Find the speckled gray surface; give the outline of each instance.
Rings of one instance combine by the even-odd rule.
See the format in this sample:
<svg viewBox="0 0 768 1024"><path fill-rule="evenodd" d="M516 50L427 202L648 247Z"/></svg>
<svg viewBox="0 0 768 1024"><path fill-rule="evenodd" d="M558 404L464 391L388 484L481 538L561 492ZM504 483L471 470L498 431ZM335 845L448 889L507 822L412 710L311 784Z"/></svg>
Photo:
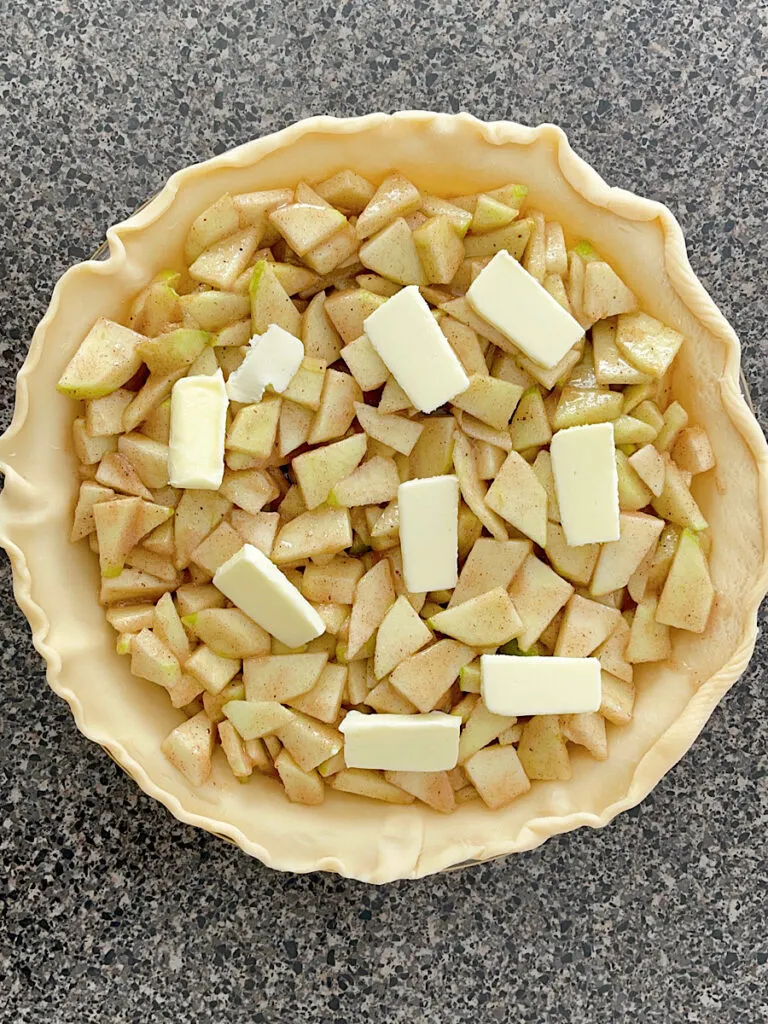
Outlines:
<svg viewBox="0 0 768 1024"><path fill-rule="evenodd" d="M79 737L65 705L48 691L23 618L13 603L7 561L2 557L0 755L0 1021L66 1024L247 1020L254 1024L448 1024L452 1022L756 1022L768 1020L766 913L767 715L764 641L747 675L723 702L695 746L642 806L600 832L583 831L551 841L536 853L462 873L378 890L330 877L282 877L217 840L180 824L138 791L101 750ZM666 201L684 224L694 266L743 339L746 374L762 421L768 421L765 354L767 236L765 64L768 21L763 3L574 0L569 5L435 2L202 3L0 0L5 34L0 51L0 221L3 257L0 279L0 429L11 419L14 378L57 275L97 246L108 224L120 220L180 166L312 113L424 107L563 124L575 146L611 181Z"/></svg>

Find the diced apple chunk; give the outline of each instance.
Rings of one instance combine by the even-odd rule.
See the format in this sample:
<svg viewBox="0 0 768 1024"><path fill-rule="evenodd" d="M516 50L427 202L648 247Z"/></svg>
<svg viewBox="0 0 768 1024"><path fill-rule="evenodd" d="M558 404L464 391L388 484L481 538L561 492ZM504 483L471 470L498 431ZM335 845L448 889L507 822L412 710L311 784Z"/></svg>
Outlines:
<svg viewBox="0 0 768 1024"><path fill-rule="evenodd" d="M207 780L210 774L215 741L214 726L204 710L173 729L161 743L161 750L172 765L194 786L200 786Z"/></svg>
<svg viewBox="0 0 768 1024"><path fill-rule="evenodd" d="M507 642L521 632L523 625L505 589L499 586L431 617L427 624L436 631L452 637L468 645L480 648L498 646Z"/></svg>
<svg viewBox="0 0 768 1024"><path fill-rule="evenodd" d="M487 806L494 810L505 806L530 789L530 782L516 750L513 746L495 746L479 750L464 762L463 766L469 779Z"/></svg>
<svg viewBox="0 0 768 1024"><path fill-rule="evenodd" d="M685 528L680 535L677 548L656 609L656 622L698 633L705 631L715 594L706 557L695 533Z"/></svg>

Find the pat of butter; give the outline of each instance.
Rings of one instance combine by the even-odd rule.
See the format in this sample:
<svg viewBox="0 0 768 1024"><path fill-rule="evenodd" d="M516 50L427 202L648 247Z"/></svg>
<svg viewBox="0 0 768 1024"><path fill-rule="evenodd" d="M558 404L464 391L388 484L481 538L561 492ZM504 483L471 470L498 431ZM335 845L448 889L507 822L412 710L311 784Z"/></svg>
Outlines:
<svg viewBox="0 0 768 1024"><path fill-rule="evenodd" d="M470 286L466 298L477 313L504 335L533 361L546 368L553 368L584 334L584 328L507 252L503 250L495 255Z"/></svg>
<svg viewBox="0 0 768 1024"><path fill-rule="evenodd" d="M218 569L213 579L214 585L245 614L284 645L291 648L299 647L325 632L325 623L313 607L264 553L254 546L247 543Z"/></svg>
<svg viewBox="0 0 768 1024"><path fill-rule="evenodd" d="M580 713L597 711L601 703L601 665L597 658L581 658L496 655L481 655L481 690L483 701L491 713L507 716L518 716Z"/></svg>
<svg viewBox="0 0 768 1024"><path fill-rule="evenodd" d="M228 378L228 390L231 400L243 403L255 403L260 401L267 386L271 386L276 393L283 393L298 370L304 357L304 348L301 341L278 325L272 323L262 335L255 335L251 340L249 349L242 364Z"/></svg>
<svg viewBox="0 0 768 1024"><path fill-rule="evenodd" d="M458 578L458 512L459 486L457 478L453 474L413 480L400 484L398 490L399 530L406 589L413 593L455 588Z"/></svg>
<svg viewBox="0 0 768 1024"><path fill-rule="evenodd" d="M376 352L407 396L414 407L423 412L431 412L468 388L469 381L458 358L440 329L417 286L413 285L403 288L367 317L364 323L365 332Z"/></svg>
<svg viewBox="0 0 768 1024"><path fill-rule="evenodd" d="M169 482L172 487L214 490L221 486L224 470L224 453L228 399L222 372L219 368L216 374L184 377L175 383L172 388L168 464Z"/></svg>
<svg viewBox="0 0 768 1024"><path fill-rule="evenodd" d="M438 712L410 715L388 714L367 715L350 710L339 727L345 737L344 758L347 767L399 771L433 772L450 770L457 765L461 719L457 716Z"/></svg>
<svg viewBox="0 0 768 1024"><path fill-rule="evenodd" d="M569 546L618 541L620 536L618 485L613 426L610 422L563 429L554 434L550 446L551 462L562 525Z"/></svg>

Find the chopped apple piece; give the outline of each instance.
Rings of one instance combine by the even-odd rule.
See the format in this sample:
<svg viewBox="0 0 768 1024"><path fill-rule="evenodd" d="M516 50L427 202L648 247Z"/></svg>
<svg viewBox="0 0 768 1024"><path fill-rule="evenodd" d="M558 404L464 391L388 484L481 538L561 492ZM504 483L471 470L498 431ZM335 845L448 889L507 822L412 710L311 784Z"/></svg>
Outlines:
<svg viewBox="0 0 768 1024"><path fill-rule="evenodd" d="M200 645L184 665L185 671L198 679L209 693L216 695L229 683L240 670L241 664L240 659L223 658L204 645Z"/></svg>
<svg viewBox="0 0 768 1024"><path fill-rule="evenodd" d="M277 535L271 557L275 564L291 564L306 558L335 554L352 545L352 529L347 509L322 507L302 513L283 526Z"/></svg>
<svg viewBox="0 0 768 1024"><path fill-rule="evenodd" d="M326 361L310 357L304 357L296 373L282 393L284 398L310 410L315 411L319 408L327 365Z"/></svg>
<svg viewBox="0 0 768 1024"><path fill-rule="evenodd" d="M447 772L443 771L431 772L409 771L387 771L384 776L387 781L415 797L435 810L445 813L451 813L455 808L455 797Z"/></svg>
<svg viewBox="0 0 768 1024"><path fill-rule="evenodd" d="M191 561L211 576L243 546L243 541L240 535L227 523L223 521L191 554Z"/></svg>
<svg viewBox="0 0 768 1024"><path fill-rule="evenodd" d="M198 638L217 654L223 657L240 659L264 656L270 653L270 635L237 608L201 608L199 611L186 615L182 621Z"/></svg>
<svg viewBox="0 0 768 1024"><path fill-rule="evenodd" d="M119 388L109 394L86 402L85 421L85 427L86 433L89 438L105 437L121 433L123 429L122 419L123 413L134 396L134 392Z"/></svg>
<svg viewBox="0 0 768 1024"><path fill-rule="evenodd" d="M297 202L279 207L269 214L269 219L295 252L301 257L330 239L346 222L344 214L328 205L315 205L303 202Z"/></svg>
<svg viewBox="0 0 768 1024"><path fill-rule="evenodd" d="M303 595L307 600L318 603L326 603L331 602L348 605L353 603L357 584L364 572L362 561L342 555L335 558L325 565L308 564L301 582L301 588Z"/></svg>
<svg viewBox="0 0 768 1024"><path fill-rule="evenodd" d="M168 483L168 446L152 440L138 433L130 433L121 435L118 441L118 452L126 457L136 471L141 481L150 489L164 488Z"/></svg>
<svg viewBox="0 0 768 1024"><path fill-rule="evenodd" d="M471 327L447 315L440 320L440 327L465 370L468 375L476 374L487 375L488 369L483 350L479 342L477 334ZM498 378L499 374L494 374L494 378ZM510 383L519 383L512 380Z"/></svg>
<svg viewBox="0 0 768 1024"><path fill-rule="evenodd" d="M297 337L301 334L301 316L293 302L279 281L270 264L263 259L255 265L249 288L253 331L257 334L262 334L273 324L281 327Z"/></svg>
<svg viewBox="0 0 768 1024"><path fill-rule="evenodd" d="M620 351L629 362L642 372L656 378L661 378L669 368L683 341L683 335L644 313L636 312L623 314L618 317L615 341Z"/></svg>
<svg viewBox="0 0 768 1024"><path fill-rule="evenodd" d="M685 478L682 472L669 457L665 455L665 479L663 491L658 497L654 497L651 504L659 516L675 524L698 532L707 528L707 522L691 494Z"/></svg>
<svg viewBox="0 0 768 1024"><path fill-rule="evenodd" d="M326 664L315 686L304 694L287 700L291 707L325 723L333 725L337 722L339 715L343 693L346 686L348 667L335 664Z"/></svg>
<svg viewBox="0 0 768 1024"><path fill-rule="evenodd" d="M382 386L387 380L389 376L389 371L372 345L367 335L363 334L343 348L340 354L363 391L372 391Z"/></svg>
<svg viewBox="0 0 768 1024"><path fill-rule="evenodd" d="M131 569L124 569L119 575L113 578L103 578L100 591L100 603L105 604L129 601L156 600L174 587L167 582L147 573Z"/></svg>
<svg viewBox="0 0 768 1024"><path fill-rule="evenodd" d="M374 565L362 578L357 585L349 623L349 635L346 653L347 660L354 658L379 627L390 608L396 603L390 564L386 558Z"/></svg>
<svg viewBox="0 0 768 1024"><path fill-rule="evenodd" d="M602 545L590 589L593 596L601 596L626 586L630 579L649 551L654 548L664 526L663 520L638 512L621 512L620 517L620 540Z"/></svg>
<svg viewBox="0 0 768 1024"><path fill-rule="evenodd" d="M302 770L285 747L275 759L274 764L285 790L286 795L291 802L309 806L315 806L323 803L325 796L325 788L321 777L316 770L306 771Z"/></svg>
<svg viewBox="0 0 768 1024"><path fill-rule="evenodd" d="M506 429L522 395L522 388L518 385L507 382L488 375L474 374L469 378L469 388L452 399L452 404L493 427L499 430Z"/></svg>
<svg viewBox="0 0 768 1024"><path fill-rule="evenodd" d="M457 584L451 595L448 605L450 609L499 587L507 588L531 550L531 542L522 540L500 541L489 538L480 538L474 544L464 564Z"/></svg>
<svg viewBox="0 0 768 1024"><path fill-rule="evenodd" d="M279 395L267 395L257 404L244 406L237 414L227 434L226 448L261 459L266 459L271 453L275 444L282 400Z"/></svg>
<svg viewBox="0 0 768 1024"><path fill-rule="evenodd" d="M98 543L101 576L109 578L119 576L123 568L127 555L139 540L137 525L137 516L140 505L140 499L132 497L99 502L94 505L92 510Z"/></svg>
<svg viewBox="0 0 768 1024"><path fill-rule="evenodd" d="M91 480L85 480L81 485L78 499L73 518L73 524L70 536L70 541L75 542L93 533L96 528L93 510L96 504L109 501L115 497L115 493L111 488L105 487Z"/></svg>
<svg viewBox="0 0 768 1024"><path fill-rule="evenodd" d="M538 387L533 387L526 390L520 399L510 425L510 432L512 447L518 452L548 444L552 436L552 432L541 392Z"/></svg>
<svg viewBox="0 0 768 1024"><path fill-rule="evenodd" d="M152 626L154 632L182 664L190 657L191 650L188 638L171 595L167 592L158 602L154 610Z"/></svg>
<svg viewBox="0 0 768 1024"><path fill-rule="evenodd" d="M306 443L311 429L314 417L312 411L289 401L284 400L281 405L278 429L278 450L281 457L286 456Z"/></svg>
<svg viewBox="0 0 768 1024"><path fill-rule="evenodd" d="M565 716L561 720L561 726L563 735L566 740L586 748L595 759L602 761L607 759L608 753L605 719L597 712L586 712Z"/></svg>
<svg viewBox="0 0 768 1024"><path fill-rule="evenodd" d="M440 640L429 648L405 659L395 668L390 677L393 686L422 712L432 711L457 678L462 667L470 662L474 656L474 651L466 646L453 640Z"/></svg>
<svg viewBox="0 0 768 1024"><path fill-rule="evenodd" d="M396 172L383 181L359 216L356 226L356 237L362 240L379 231L396 218L405 217L419 209L422 199L418 189L401 174Z"/></svg>
<svg viewBox="0 0 768 1024"><path fill-rule="evenodd" d="M478 474L473 450L470 443L462 433L457 432L454 441L453 462L463 498L476 517L497 540L508 540L508 532L503 521L486 503L486 488Z"/></svg>
<svg viewBox="0 0 768 1024"><path fill-rule="evenodd" d="M596 379L600 385L630 385L641 384L650 378L624 359L615 342L616 330L616 319L612 317L608 319L602 319L593 325L591 333L594 357L594 364Z"/></svg>
<svg viewBox="0 0 768 1024"><path fill-rule="evenodd" d="M384 415L361 402L357 402L354 407L358 420L366 434L405 455L409 455L413 449L421 434L423 429L420 423L416 423L402 416Z"/></svg>
<svg viewBox="0 0 768 1024"><path fill-rule="evenodd" d="M394 804L410 804L414 802L414 797L400 788L385 780L383 773L368 769L344 769L328 778L328 785L335 790Z"/></svg>
<svg viewBox="0 0 768 1024"><path fill-rule="evenodd" d="M219 490L221 496L252 515L260 513L264 506L275 500L279 495L279 490L271 476L265 472L255 469L238 471L227 469L224 473L223 481Z"/></svg>
<svg viewBox="0 0 768 1024"><path fill-rule="evenodd" d="M676 440L672 452L672 459L681 471L695 475L709 471L717 464L706 432L702 427L694 426L682 430Z"/></svg>
<svg viewBox="0 0 768 1024"><path fill-rule="evenodd" d="M389 609L377 632L374 670L375 678L379 681L406 658L418 651L432 640L432 634L405 597L401 595Z"/></svg>
<svg viewBox="0 0 768 1024"><path fill-rule="evenodd" d="M129 495L133 495L151 501L152 496L149 490L142 482L132 465L126 457L116 452L109 452L102 459L96 474L97 483Z"/></svg>
<svg viewBox="0 0 768 1024"><path fill-rule="evenodd" d="M658 601L655 596L647 596L637 605L631 626L631 631L626 653L627 661L634 664L643 662L660 661L670 657L672 652L669 626L656 620Z"/></svg>
<svg viewBox="0 0 768 1024"><path fill-rule="evenodd" d="M582 306L586 317L592 322L619 314L631 313L636 310L638 305L636 297L607 263L600 260L589 260L585 267L584 286Z"/></svg>
<svg viewBox="0 0 768 1024"><path fill-rule="evenodd" d="M222 706L222 712L232 724L242 738L247 741L275 734L280 728L291 720L291 712L275 701L265 701L234 699L230 699Z"/></svg>
<svg viewBox="0 0 768 1024"><path fill-rule="evenodd" d="M613 421L621 414L623 401L622 393L609 391L594 391L577 388L566 387L563 390L555 412L552 425L555 430L561 430L569 427Z"/></svg>
<svg viewBox="0 0 768 1024"><path fill-rule="evenodd" d="M362 264L381 276L403 285L416 285L421 286L427 284L427 278L419 258L413 234L406 220L398 218L365 242L359 250L359 257ZM460 246L461 241L457 238Z"/></svg>
<svg viewBox="0 0 768 1024"><path fill-rule="evenodd" d="M589 584L600 553L600 545L595 543L575 546L568 546L564 531L558 523L550 522L547 529L547 542L545 548L547 556L552 565L559 575L577 585L585 586Z"/></svg>
<svg viewBox="0 0 768 1024"><path fill-rule="evenodd" d="M541 715L531 718L525 723L517 749L517 753L523 768L528 778L536 780L566 780L572 778L572 769L565 739L560 723L559 715Z"/></svg>
<svg viewBox="0 0 768 1024"><path fill-rule="evenodd" d="M459 233L452 218L444 214L431 217L413 232L413 240L427 281L447 285L453 278L464 258L464 247Z"/></svg>
<svg viewBox="0 0 768 1024"><path fill-rule="evenodd" d="M205 711L200 712L178 726L162 741L161 750L172 765L194 786L200 786L207 780L210 774L215 741L214 726Z"/></svg>
<svg viewBox="0 0 768 1024"><path fill-rule="evenodd" d="M362 289L350 289L335 292L325 300L325 311L346 345L352 343L364 334L364 321L385 302L385 298Z"/></svg>
<svg viewBox="0 0 768 1024"><path fill-rule="evenodd" d="M87 433L85 418L76 418L73 423L72 433L73 437L73 449L75 454L82 466L93 466L109 453L116 450L118 440L116 436L99 436L93 437Z"/></svg>
<svg viewBox="0 0 768 1024"><path fill-rule="evenodd" d="M329 368L325 375L320 404L309 434L308 443L313 445L343 437L349 428L355 416L355 405L362 400L362 392L354 378L348 374Z"/></svg>
<svg viewBox="0 0 768 1024"><path fill-rule="evenodd" d="M247 701L276 701L283 702L308 692L315 686L327 661L327 653L307 653L303 654L273 655L246 659L243 664L243 670Z"/></svg>
<svg viewBox="0 0 768 1024"><path fill-rule="evenodd" d="M529 464L516 452L510 452L496 479L491 485L486 496L486 502L489 507L541 546L546 546L547 524L547 497L546 492Z"/></svg>
<svg viewBox="0 0 768 1024"><path fill-rule="evenodd" d="M617 678L604 671L601 675L602 703L599 710L601 715L610 722L617 725L625 725L632 719L634 700L634 686L632 682L628 682Z"/></svg>
<svg viewBox="0 0 768 1024"><path fill-rule="evenodd" d="M360 214L373 197L375 190L373 185L360 175L350 170L345 170L337 173L315 186L316 193L327 202L348 214Z"/></svg>
<svg viewBox="0 0 768 1024"><path fill-rule="evenodd" d="M348 476L335 485L328 497L329 504L349 507L378 505L396 499L400 482L396 465L392 459L375 456L359 466ZM364 434L354 436L365 438Z"/></svg>
<svg viewBox="0 0 768 1024"><path fill-rule="evenodd" d="M138 346L145 340L143 336L108 319L100 318L94 325L83 340L57 383L57 389L63 394L75 399L96 399L109 394L131 379L140 367L142 362Z"/></svg>
<svg viewBox="0 0 768 1024"><path fill-rule="evenodd" d="M628 644L630 637L630 626L622 616L616 623L616 627L609 637L594 651L592 656L598 659L603 670L627 682L632 682L633 676L633 669L626 656Z"/></svg>
<svg viewBox="0 0 768 1024"><path fill-rule="evenodd" d="M480 234L467 236L464 241L466 257L471 259L476 258L489 257L502 250L506 250L515 259L521 259L527 245L533 225L533 221L528 219L514 221L506 226Z"/></svg>
<svg viewBox="0 0 768 1024"><path fill-rule="evenodd" d="M679 434L688 423L688 415L684 408L674 400L667 408L663 415L663 423L654 442L655 447L661 452L670 451Z"/></svg>
<svg viewBox="0 0 768 1024"><path fill-rule="evenodd" d="M621 451L617 449L615 455L617 470L619 506L622 511L636 511L645 507L650 503L653 497L652 493L630 463L628 457Z"/></svg>
<svg viewBox="0 0 768 1024"><path fill-rule="evenodd" d="M496 739L507 729L516 723L516 717L498 715L489 711L483 701L477 701L461 733L459 748L458 764L464 764L480 750Z"/></svg>
<svg viewBox="0 0 768 1024"><path fill-rule="evenodd" d="M665 475L665 463L662 456L654 445L647 444L629 457L629 464L655 497L659 497L663 491Z"/></svg>
<svg viewBox="0 0 768 1024"><path fill-rule="evenodd" d="M543 450L538 452L532 468L547 493L547 515L550 522L560 523L560 513L549 451Z"/></svg>
<svg viewBox="0 0 768 1024"><path fill-rule="evenodd" d="M337 359L342 347L342 343L338 333L326 311L325 306L326 296L324 292L319 292L312 299L303 314L301 337L307 357L322 359L329 365Z"/></svg>
<svg viewBox="0 0 768 1024"><path fill-rule="evenodd" d="M523 621L524 629L517 639L520 649L524 651L529 650L556 614L566 603L573 593L574 587L559 576L547 565L531 554L525 561L513 580L508 590L510 596L518 614Z"/></svg>
<svg viewBox="0 0 768 1024"><path fill-rule="evenodd" d="M698 633L703 632L706 628L715 594L706 558L695 532L685 528L680 535L677 548L659 600L656 615L656 622Z"/></svg>
<svg viewBox="0 0 768 1024"><path fill-rule="evenodd" d="M476 752L464 762L463 766L469 779L487 806L493 810L502 808L530 789L530 782L516 750L512 745L487 747Z"/></svg>
<svg viewBox="0 0 768 1024"><path fill-rule="evenodd" d="M291 464L297 482L301 488L307 509L311 510L326 501L333 488L352 474L365 455L367 439L365 434L356 434L341 441L318 448L296 457Z"/></svg>
<svg viewBox="0 0 768 1024"><path fill-rule="evenodd" d="M468 599L458 605L432 616L428 621L428 625L434 630L454 638L466 644L481 648L501 645L507 642L521 632L523 625L505 589L499 586L486 592Z"/></svg>
<svg viewBox="0 0 768 1024"><path fill-rule="evenodd" d="M309 772L341 750L343 745L343 737L335 728L296 711L292 710L290 720L280 728L277 734L281 742L304 772Z"/></svg>
<svg viewBox="0 0 768 1024"><path fill-rule="evenodd" d="M133 634L152 627L154 616L154 606L148 602L107 608L105 616L111 625L120 633L126 633Z"/></svg>
<svg viewBox="0 0 768 1024"><path fill-rule="evenodd" d="M587 658L613 633L621 616L617 610L574 594L567 604L554 651L555 657Z"/></svg>

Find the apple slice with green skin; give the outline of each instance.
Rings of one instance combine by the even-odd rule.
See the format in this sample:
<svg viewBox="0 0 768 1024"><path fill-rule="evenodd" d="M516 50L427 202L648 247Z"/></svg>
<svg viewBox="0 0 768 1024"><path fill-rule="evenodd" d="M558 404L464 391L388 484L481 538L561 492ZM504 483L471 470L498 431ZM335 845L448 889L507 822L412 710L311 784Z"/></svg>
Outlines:
<svg viewBox="0 0 768 1024"><path fill-rule="evenodd" d="M519 209L511 207L487 194L480 194L477 199L470 227L473 234L481 234L502 228L518 218Z"/></svg>
<svg viewBox="0 0 768 1024"><path fill-rule="evenodd" d="M657 597L648 595L638 604L632 621L629 641L626 653L626 660L632 664L661 661L670 657L672 652L669 626L657 621L656 617L658 605Z"/></svg>
<svg viewBox="0 0 768 1024"><path fill-rule="evenodd" d="M301 315L281 284L268 262L262 260L255 264L249 288L251 304L251 314L253 330L257 334L263 334L271 324L276 324L299 338L301 331Z"/></svg>
<svg viewBox="0 0 768 1024"><path fill-rule="evenodd" d="M221 332L222 330L246 319L250 320L250 301L249 296L214 290L189 293L178 299L187 323L189 318L204 332ZM247 336L240 342L247 345L251 335L250 321ZM222 344L219 337L215 343Z"/></svg>
<svg viewBox="0 0 768 1024"><path fill-rule="evenodd" d="M305 653L303 654L277 655L245 659L243 666L246 697L247 701L285 701L306 693L315 686L328 659L326 653Z"/></svg>
<svg viewBox="0 0 768 1024"><path fill-rule="evenodd" d="M315 416L308 438L308 444L313 445L343 437L346 433L355 417L355 405L362 401L362 390L351 375L329 368L325 374L319 409Z"/></svg>
<svg viewBox="0 0 768 1024"><path fill-rule="evenodd" d="M567 603L554 652L555 657L586 658L610 636L616 628L621 615L618 610L574 594Z"/></svg>
<svg viewBox="0 0 768 1024"><path fill-rule="evenodd" d="M284 788L288 801L307 806L317 806L323 803L325 798L325 787L321 777L316 770L304 771L297 763L287 749L283 748L275 759L274 764Z"/></svg>
<svg viewBox="0 0 768 1024"><path fill-rule="evenodd" d="M496 479L491 485L486 495L485 504L542 547L546 546L547 528L547 494L530 465L515 451L509 453Z"/></svg>
<svg viewBox="0 0 768 1024"><path fill-rule="evenodd" d="M407 805L414 802L414 797L410 794L386 781L382 773L374 770L364 769L344 769L328 778L328 785L335 790L374 799L393 804Z"/></svg>
<svg viewBox="0 0 768 1024"><path fill-rule="evenodd" d="M701 427L695 426L682 429L672 449L672 459L681 471L695 475L706 472L715 467L716 461L707 432Z"/></svg>
<svg viewBox="0 0 768 1024"><path fill-rule="evenodd" d="M363 334L341 350L341 357L347 365L363 391L372 391L384 385L389 376L389 371L372 345L367 335Z"/></svg>
<svg viewBox="0 0 768 1024"><path fill-rule="evenodd" d="M463 238L466 234L472 219L472 213L453 202L427 193L423 192L421 210L427 217L446 216L450 219L458 235Z"/></svg>
<svg viewBox="0 0 768 1024"><path fill-rule="evenodd" d="M204 249L237 230L240 224L237 210L231 196L227 193L199 215L190 228L185 241L185 258L188 263L193 262Z"/></svg>
<svg viewBox="0 0 768 1024"><path fill-rule="evenodd" d="M527 777L532 780L569 780L573 775L565 738L562 731L559 715L540 715L530 719L524 724L521 737L517 749L517 753Z"/></svg>
<svg viewBox="0 0 768 1024"><path fill-rule="evenodd" d="M325 664L317 683L311 690L304 694L286 701L290 706L313 718L330 725L336 724L339 716L342 698L346 683L348 671L348 667L335 664Z"/></svg>
<svg viewBox="0 0 768 1024"><path fill-rule="evenodd" d="M432 283L449 284L464 259L464 248L461 237L455 226L454 221L446 214L431 217L413 232L413 238L418 256L427 280Z"/></svg>
<svg viewBox="0 0 768 1024"><path fill-rule="evenodd" d="M527 218L521 220L517 220L504 227L481 234L467 236L464 241L466 258L472 258L491 257L504 248L515 259L521 259L529 240L534 222Z"/></svg>
<svg viewBox="0 0 768 1024"><path fill-rule="evenodd" d="M143 629L133 637L131 648L131 673L169 689L177 685L181 679L181 667L175 655L151 629Z"/></svg>
<svg viewBox="0 0 768 1024"><path fill-rule="evenodd" d="M707 561L696 534L685 528L680 535L677 547L656 611L656 619L659 623L701 634L706 629L715 595Z"/></svg>
<svg viewBox="0 0 768 1024"><path fill-rule="evenodd" d="M573 586L564 580L547 565L531 553L513 579L508 591L517 612L523 621L524 629L517 639L521 650L526 651L530 649L550 622L570 598L574 591Z"/></svg>
<svg viewBox="0 0 768 1024"><path fill-rule="evenodd" d="M435 810L444 813L451 813L455 808L455 796L449 780L448 773L444 771L432 772L419 772L385 771L384 776L387 781L415 797Z"/></svg>
<svg viewBox="0 0 768 1024"><path fill-rule="evenodd" d="M471 598L458 605L440 612L427 620L431 629L452 637L466 644L481 648L501 645L518 635L524 627L504 587L497 587L484 593Z"/></svg>
<svg viewBox="0 0 768 1024"><path fill-rule="evenodd" d="M688 424L688 413L678 402L674 401L667 407L663 415L663 423L654 441L655 447L661 452L669 451L680 433Z"/></svg>
<svg viewBox="0 0 768 1024"><path fill-rule="evenodd" d="M626 445L646 445L655 440L656 432L653 427L639 419L631 416L620 415L614 422L614 440L617 446Z"/></svg>
<svg viewBox="0 0 768 1024"><path fill-rule="evenodd" d="M639 312L621 314L618 318L615 341L618 348L624 357L639 370L655 378L661 378L670 367L683 341L683 335L646 314Z"/></svg>
<svg viewBox="0 0 768 1024"><path fill-rule="evenodd" d="M602 391L567 387L563 390L555 412L552 425L555 431L575 426L599 423L615 420L622 412L623 397L620 392Z"/></svg>
<svg viewBox="0 0 768 1024"><path fill-rule="evenodd" d="M207 780L211 772L212 758L215 742L214 726L205 712L202 711L173 729L161 743L161 750L171 764L194 786L200 786Z"/></svg>
<svg viewBox="0 0 768 1024"><path fill-rule="evenodd" d="M163 335L143 340L138 347L139 354L151 372L163 375L192 365L206 347L213 343L214 337L205 331L185 328L180 328Z"/></svg>
<svg viewBox="0 0 768 1024"><path fill-rule="evenodd" d="M472 649L454 640L441 640L430 647L405 659L391 672L390 681L396 689L422 712L432 711L446 692L457 678L462 667L472 661L475 655Z"/></svg>
<svg viewBox="0 0 768 1024"><path fill-rule="evenodd" d="M416 187L399 172L395 172L383 181L359 216L355 231L358 239L362 240L382 229L397 217L405 217L419 209L422 202L421 195Z"/></svg>
<svg viewBox="0 0 768 1024"><path fill-rule="evenodd" d="M78 399L96 399L109 394L131 379L141 366L142 360L138 347L145 341L145 337L106 318L100 318L94 325L83 340L57 383L57 390L71 398Z"/></svg>
<svg viewBox="0 0 768 1024"><path fill-rule="evenodd" d="M374 667L375 679L380 680L394 669L406 658L416 653L433 639L432 634L405 597L401 595L389 609L377 631Z"/></svg>
<svg viewBox="0 0 768 1024"><path fill-rule="evenodd" d="M687 483L681 471L667 455L665 461L665 479L663 491L658 497L653 498L651 504L659 516L679 526L698 532L707 528L708 524L691 494Z"/></svg>
<svg viewBox="0 0 768 1024"><path fill-rule="evenodd" d="M548 559L559 575L577 585L586 586L590 583L600 552L600 544L588 544L576 546L568 546L564 531L558 523L550 522L547 528L547 543L545 548Z"/></svg>
<svg viewBox="0 0 768 1024"><path fill-rule="evenodd" d="M665 524L663 520L638 512L621 512L620 517L620 540L602 545L590 588L592 596L601 596L624 587L650 550L654 548Z"/></svg>
<svg viewBox="0 0 768 1024"><path fill-rule="evenodd" d="M244 740L255 739L274 734L291 719L291 712L275 701L237 700L229 700L222 708L223 713Z"/></svg>
<svg viewBox="0 0 768 1024"><path fill-rule="evenodd" d="M155 606L152 623L152 627L154 632L182 664L186 662L190 656L191 650L189 640L170 593L164 595Z"/></svg>
<svg viewBox="0 0 768 1024"><path fill-rule="evenodd" d="M323 506L301 514L283 526L277 535L271 557L275 564L289 565L305 558L336 554L351 546L353 541L349 511L345 508L333 508Z"/></svg>
<svg viewBox="0 0 768 1024"><path fill-rule="evenodd" d="M367 438L363 432L338 442L314 449L296 457L291 464L296 480L302 491L307 508L312 509L325 502L336 484L350 476L360 463L366 452Z"/></svg>
<svg viewBox="0 0 768 1024"><path fill-rule="evenodd" d="M363 289L350 289L332 293L325 301L325 311L338 333L346 344L350 344L364 334L364 321L387 300L383 297Z"/></svg>
<svg viewBox="0 0 768 1024"><path fill-rule="evenodd" d="M506 430L523 392L520 386L488 375L474 374L470 377L468 389L452 398L452 404L497 430Z"/></svg>
<svg viewBox="0 0 768 1024"><path fill-rule="evenodd" d="M500 541L489 538L479 538L474 544L462 568L457 584L452 593L447 608L451 609L498 587L507 588L531 551L531 542L522 540Z"/></svg>
<svg viewBox="0 0 768 1024"><path fill-rule="evenodd" d="M289 721L278 730L277 735L279 740L287 749L299 767L306 772L311 771L341 750L343 746L343 738L340 732L334 727L321 722L299 712L291 711Z"/></svg>
<svg viewBox="0 0 768 1024"><path fill-rule="evenodd" d="M388 611L396 603L390 564L387 559L383 559L362 576L357 586L349 622L349 635L346 648L346 659L351 660L373 636L383 621Z"/></svg>
<svg viewBox="0 0 768 1024"><path fill-rule="evenodd" d="M319 292L311 300L302 317L302 328L301 337L307 357L323 359L330 365L338 358L342 347L342 340L327 313L325 307L326 296L324 292Z"/></svg>
<svg viewBox="0 0 768 1024"><path fill-rule="evenodd" d="M138 541L136 522L141 499L134 497L97 502L92 510L99 547L100 572L103 577L110 578L119 576L124 566L126 557Z"/></svg>

